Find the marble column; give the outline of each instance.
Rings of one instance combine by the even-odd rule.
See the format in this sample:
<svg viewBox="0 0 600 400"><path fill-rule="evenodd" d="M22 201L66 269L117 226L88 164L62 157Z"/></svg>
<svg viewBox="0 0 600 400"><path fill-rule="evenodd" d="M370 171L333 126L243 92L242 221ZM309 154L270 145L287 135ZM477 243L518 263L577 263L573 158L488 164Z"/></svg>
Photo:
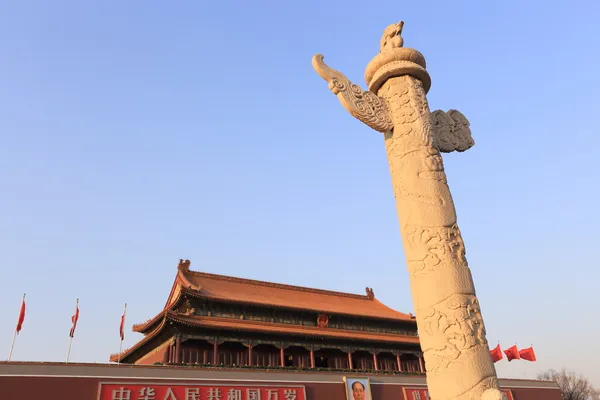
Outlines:
<svg viewBox="0 0 600 400"><path fill-rule="evenodd" d="M483 320L472 277L465 254L465 247L457 222L456 212L448 184L440 152L465 151L473 145L469 123L461 113L455 110L430 112L426 94L432 84L423 55L414 49L404 48L401 34L403 26L401 22L387 27L380 42L380 51L367 66L365 76L369 89L364 91L339 72L326 66L321 55L313 56L313 66L342 104L355 118L383 134L410 283L421 347L424 353L428 388L432 398L439 400L501 400L503 396L499 389L495 368L490 356Z"/></svg>

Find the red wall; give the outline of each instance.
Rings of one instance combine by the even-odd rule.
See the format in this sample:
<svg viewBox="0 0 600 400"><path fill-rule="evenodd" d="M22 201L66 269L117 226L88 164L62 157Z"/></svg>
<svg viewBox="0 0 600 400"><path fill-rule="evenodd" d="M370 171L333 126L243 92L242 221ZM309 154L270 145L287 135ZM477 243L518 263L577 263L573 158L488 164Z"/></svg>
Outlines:
<svg viewBox="0 0 600 400"><path fill-rule="evenodd" d="M0 363L0 400L97 400L99 382L148 384L153 382L172 385L210 384L216 386L258 386L263 385L278 386L305 386L307 400L346 400L345 387L341 380L341 375L324 373L255 372L238 370L226 370L220 371L191 368L130 366L78 364L40 363ZM412 384L424 385L423 377L409 377L403 376L388 378L381 376L372 376L370 381L373 400L411 400L403 397L403 385L409 388ZM503 387L512 389L514 400L562 400L561 394L554 384L547 382L504 380ZM320 380L327 381L322 383L316 383ZM133 395L131 400L138 400Z"/></svg>
<svg viewBox="0 0 600 400"><path fill-rule="evenodd" d="M51 377L0 377L0 400L32 400L36 399L53 400L97 400L98 383L103 380L96 378L73 378ZM306 383L307 400L346 400L345 390L343 384L319 383ZM512 388L514 400L563 400L558 390L543 389ZM384 400L393 399L404 400L401 385L371 385L373 399ZM129 377L126 382L133 382ZM220 386L228 383L219 382ZM232 384L241 385L240 381ZM119 380L111 379L111 383Z"/></svg>

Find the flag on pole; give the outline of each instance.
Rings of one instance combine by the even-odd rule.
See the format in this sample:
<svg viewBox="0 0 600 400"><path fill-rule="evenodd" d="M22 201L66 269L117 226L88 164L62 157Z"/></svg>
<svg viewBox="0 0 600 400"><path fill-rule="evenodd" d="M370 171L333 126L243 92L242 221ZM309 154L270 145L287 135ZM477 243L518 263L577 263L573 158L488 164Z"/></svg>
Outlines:
<svg viewBox="0 0 600 400"><path fill-rule="evenodd" d="M20 310L17 324L16 329L17 335L21 331L22 327L25 317L26 309L25 299L25 295L24 293Z"/></svg>
<svg viewBox="0 0 600 400"><path fill-rule="evenodd" d="M516 345L516 344L514 345L508 349L504 350L504 352L506 355L507 359L509 362L515 359L520 359L519 351Z"/></svg>
<svg viewBox="0 0 600 400"><path fill-rule="evenodd" d="M12 342L8 358L9 359L6 360L11 361L15 343L17 337L22 328L23 322L24 322L26 306L25 305L25 295L24 293L21 306L19 314L16 328L14 333Z"/></svg>
<svg viewBox="0 0 600 400"><path fill-rule="evenodd" d="M519 350L519 355L521 359L526 360L531 362L535 362L536 360L536 356L532 346L531 347Z"/></svg>
<svg viewBox="0 0 600 400"><path fill-rule="evenodd" d="M502 350L501 349L500 344L499 344L492 350L490 350L490 352L493 362L495 363L503 358Z"/></svg>
<svg viewBox="0 0 600 400"><path fill-rule="evenodd" d="M79 300L77 298L75 314L73 315L71 319L72 321L72 328L71 328L69 336L73 339L77 323L79 316L79 311L78 304Z"/></svg>
<svg viewBox="0 0 600 400"><path fill-rule="evenodd" d="M122 348L124 337L124 328L126 315L127 307L127 303L125 303L124 310L123 314L121 318L120 329L119 328L120 334L120 346L118 355L118 359L117 363L120 363Z"/></svg>
<svg viewBox="0 0 600 400"><path fill-rule="evenodd" d="M121 341L125 340L124 339L124 329L126 314L126 310L127 304L125 304L125 307L124 312L122 315L120 325L120 333Z"/></svg>

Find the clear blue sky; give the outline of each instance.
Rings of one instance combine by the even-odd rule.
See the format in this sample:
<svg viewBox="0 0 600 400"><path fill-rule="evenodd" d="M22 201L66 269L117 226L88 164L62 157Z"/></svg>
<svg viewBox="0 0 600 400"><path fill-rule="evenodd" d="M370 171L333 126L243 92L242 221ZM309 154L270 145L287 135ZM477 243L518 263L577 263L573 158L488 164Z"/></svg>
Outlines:
<svg viewBox="0 0 600 400"><path fill-rule="evenodd" d="M327 62L363 86L364 66L376 54L384 27L403 18L405 44L425 54L433 83L429 98L432 109L459 108L470 120L477 145L466 153L445 155L445 162L491 344L534 346L540 362L498 362L500 376L531 378L543 369L566 367L580 371L600 387L597 357L600 353L598 230L600 118L600 49L596 27L600 6L594 1L413 2L379 1L377 6L355 1L249 2L165 1L17 1L0 4L0 302L4 317L0 338L8 354L22 293L28 294L28 314L14 352L14 360L65 360L74 301L79 296L81 315L72 351L72 361L105 362L119 347L118 327L124 301L128 303L128 325L148 319L160 310L173 282L178 258L189 258L195 270L358 293L371 286L379 300L403 312L413 311L386 157L382 137L348 115L310 66L313 53L324 53ZM142 336L127 331L126 348Z"/></svg>

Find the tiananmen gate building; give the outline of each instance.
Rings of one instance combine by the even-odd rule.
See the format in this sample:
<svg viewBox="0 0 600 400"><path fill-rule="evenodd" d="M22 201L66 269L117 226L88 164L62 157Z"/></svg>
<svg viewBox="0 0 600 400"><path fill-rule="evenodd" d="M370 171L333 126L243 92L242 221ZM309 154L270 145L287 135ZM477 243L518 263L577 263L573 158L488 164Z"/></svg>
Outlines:
<svg viewBox="0 0 600 400"><path fill-rule="evenodd" d="M144 335L141 340L121 353L110 355L111 364L44 363L12 362L0 363L0 399L98 400L353 400L353 387L363 386L365 394L363 400L429 400L424 374L425 368L414 316L393 310L377 300L372 288L366 288L364 295L335 292L192 271L189 260L180 260L175 279L164 307L150 320L133 326L133 330ZM499 384L509 400L560 400L562 396L555 382L501 379Z"/></svg>

